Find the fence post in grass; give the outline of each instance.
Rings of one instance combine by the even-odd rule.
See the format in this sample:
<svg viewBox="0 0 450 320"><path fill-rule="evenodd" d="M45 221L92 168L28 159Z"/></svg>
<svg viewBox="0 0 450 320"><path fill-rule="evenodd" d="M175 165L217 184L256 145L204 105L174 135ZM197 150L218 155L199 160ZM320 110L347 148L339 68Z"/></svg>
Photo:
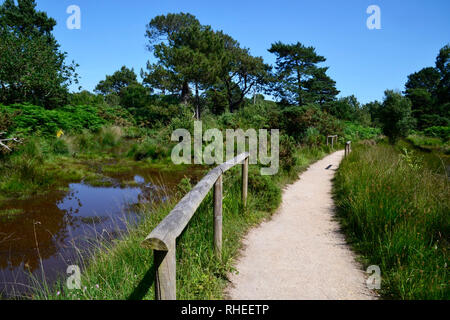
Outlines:
<svg viewBox="0 0 450 320"><path fill-rule="evenodd" d="M246 207L247 203L248 182L248 174L249 158L247 157L244 161L242 167L242 204L244 208Z"/></svg>
<svg viewBox="0 0 450 320"><path fill-rule="evenodd" d="M142 242L140 246L153 250L154 256L155 280L155 299L160 300L176 300L176 240L187 226L189 222L204 199L209 193L211 189L214 189L214 241L215 249L219 257L221 257L222 241L222 219L223 185L223 173L237 165L243 163L242 192L243 201L246 202L247 194L249 153L245 152L213 169L187 194L183 197L167 216L160 222Z"/></svg>
<svg viewBox="0 0 450 320"><path fill-rule="evenodd" d="M346 158L348 154L349 156L351 145L351 141L347 141L345 148L345 156Z"/></svg>
<svg viewBox="0 0 450 320"><path fill-rule="evenodd" d="M153 250L154 254L154 260L156 272L155 279L155 300L176 300L176 241L174 240L168 249L168 251Z"/></svg>
<svg viewBox="0 0 450 320"><path fill-rule="evenodd" d="M222 219L223 221L222 214L222 201L223 197L222 190L223 190L222 185L222 175L220 175L214 185L214 241L214 245L215 251L217 258L221 259L222 253Z"/></svg>

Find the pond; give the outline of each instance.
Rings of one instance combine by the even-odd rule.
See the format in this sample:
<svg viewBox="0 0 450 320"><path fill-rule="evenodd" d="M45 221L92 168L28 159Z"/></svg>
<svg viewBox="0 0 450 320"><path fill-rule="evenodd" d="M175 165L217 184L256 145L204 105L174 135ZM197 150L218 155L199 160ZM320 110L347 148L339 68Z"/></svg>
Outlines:
<svg viewBox="0 0 450 320"><path fill-rule="evenodd" d="M185 177L191 178L191 183L196 183L201 177L203 172L201 168L195 168L183 171L164 171L153 169L140 169L136 167L128 172L109 175L108 187L96 187L86 184L82 181L68 184L67 191L54 191L24 200L11 200L2 204L0 210L18 214L0 217L0 296L13 297L27 292L30 285L46 282L51 283L60 275L65 273L68 266L76 263L80 252L89 247L96 239L109 240L117 238L129 225L139 221L141 204L158 203L166 201L176 189L180 181Z"/></svg>

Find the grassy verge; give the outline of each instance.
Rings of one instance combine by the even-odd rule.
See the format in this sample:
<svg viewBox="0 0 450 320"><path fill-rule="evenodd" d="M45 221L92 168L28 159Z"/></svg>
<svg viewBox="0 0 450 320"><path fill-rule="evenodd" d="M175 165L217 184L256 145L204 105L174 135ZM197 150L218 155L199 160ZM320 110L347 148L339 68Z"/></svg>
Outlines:
<svg viewBox="0 0 450 320"><path fill-rule="evenodd" d="M430 169L420 157L407 152L401 153L392 146L382 144L372 147L360 145L354 147L352 154L342 163L335 179L335 194L340 218L349 240L364 259L365 265L377 265L381 267L382 279L381 294L388 298L411 299L449 299L448 255L450 231L450 222L448 214L450 210L449 186L447 176Z"/></svg>
<svg viewBox="0 0 450 320"><path fill-rule="evenodd" d="M241 239L249 229L270 216L280 204L282 187L287 183L293 181L300 171L304 170L313 162L321 158L331 151L328 147L303 148L294 154L295 164L288 170L283 170L275 177L261 176L257 167L251 167L249 174L249 196L247 210L242 210L240 203L240 168L236 167L225 174L223 208L224 215L223 230L223 254L222 261L217 261L214 256L213 243L212 193L208 195L177 242L177 299L222 299L224 290L228 283L227 274L234 271L233 264L241 246ZM55 286L48 286L41 284L35 290L34 299L154 299L153 286L154 280L153 253L140 247L140 243L145 237L170 211L177 199L173 201L157 208L147 208L143 213L144 217L139 225L131 227L119 240L97 244L90 257L79 262L83 269L80 290L67 290L64 278Z"/></svg>
<svg viewBox="0 0 450 320"><path fill-rule="evenodd" d="M68 182L83 181L88 184L95 186L107 186L109 174L129 171L129 167L136 166L141 168L174 169L170 161L168 144L164 146L156 142L152 144L148 142L149 138L144 136L140 137L130 137L125 131L129 128L111 127L103 127L96 133L87 131L77 134L65 136L59 139L55 137L42 137L36 136L25 139L24 144L17 147L16 151L12 154L0 155L0 200L15 199L24 199L36 194L42 194L51 190L66 189Z"/></svg>
<svg viewBox="0 0 450 320"><path fill-rule="evenodd" d="M426 151L432 151L437 152L448 155L450 154L450 140L445 140L438 137L429 137L421 135L416 134L408 136L407 141L417 148Z"/></svg>

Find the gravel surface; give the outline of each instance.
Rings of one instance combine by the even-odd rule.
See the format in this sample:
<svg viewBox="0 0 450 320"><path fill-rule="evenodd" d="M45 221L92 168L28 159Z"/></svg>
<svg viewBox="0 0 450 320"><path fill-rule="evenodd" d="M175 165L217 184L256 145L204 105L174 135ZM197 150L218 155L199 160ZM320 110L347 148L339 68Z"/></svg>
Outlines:
<svg viewBox="0 0 450 320"><path fill-rule="evenodd" d="M339 224L334 218L334 206L331 193L332 187L332 179L344 155L343 150L330 155L310 166L308 170L301 175L299 180L285 189L281 207L272 219L251 230L244 240L244 248L236 264L238 274L230 274L231 283L227 291L227 298L235 300L264 299L270 300L275 299L295 300L310 299L374 299L375 295L366 287L366 275L359 264L355 262L355 256L346 243L341 233Z"/></svg>

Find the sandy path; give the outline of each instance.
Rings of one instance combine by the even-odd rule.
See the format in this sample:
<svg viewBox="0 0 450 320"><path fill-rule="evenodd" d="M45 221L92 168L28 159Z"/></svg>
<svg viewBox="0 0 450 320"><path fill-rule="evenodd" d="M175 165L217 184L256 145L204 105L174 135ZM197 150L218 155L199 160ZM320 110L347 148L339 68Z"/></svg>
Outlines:
<svg viewBox="0 0 450 320"><path fill-rule="evenodd" d="M301 175L300 180L284 189L281 207L271 220L250 231L244 240L244 250L236 265L239 274L230 275L231 284L227 291L227 296L232 300L265 299L373 299L373 295L366 287L364 273L355 261L355 257L346 244L343 236L339 231L339 223L333 219L333 201L331 196L332 184L331 180L343 156L343 151L339 151L317 162Z"/></svg>

